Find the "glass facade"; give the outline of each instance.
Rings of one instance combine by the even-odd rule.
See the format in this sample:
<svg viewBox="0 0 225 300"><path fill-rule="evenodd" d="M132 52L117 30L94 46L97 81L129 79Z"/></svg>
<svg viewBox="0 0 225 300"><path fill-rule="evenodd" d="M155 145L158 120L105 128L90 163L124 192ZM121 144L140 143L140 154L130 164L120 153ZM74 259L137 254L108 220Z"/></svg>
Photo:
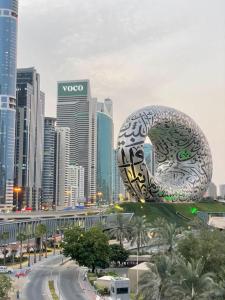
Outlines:
<svg viewBox="0 0 225 300"><path fill-rule="evenodd" d="M17 38L17 20L18 0L0 0L0 205L12 205L13 199L13 186L14 170L15 126L15 115L16 81L16 60Z"/></svg>
<svg viewBox="0 0 225 300"><path fill-rule="evenodd" d="M97 196L99 192L102 193L101 196L102 199L108 202L112 200L112 154L113 144L112 146L113 138L113 122L111 117L106 114L102 112L98 112L97 115Z"/></svg>
<svg viewBox="0 0 225 300"><path fill-rule="evenodd" d="M40 89L40 76L34 67L17 70L17 108L16 131L16 139L15 172L15 185L23 189L18 196L20 204L21 202L22 206L32 207L34 211L41 207L42 187L43 153L44 145L43 147L44 139L44 117L45 95Z"/></svg>
<svg viewBox="0 0 225 300"><path fill-rule="evenodd" d="M146 143L144 145L144 155L146 163L152 175L154 175L154 153L152 144Z"/></svg>

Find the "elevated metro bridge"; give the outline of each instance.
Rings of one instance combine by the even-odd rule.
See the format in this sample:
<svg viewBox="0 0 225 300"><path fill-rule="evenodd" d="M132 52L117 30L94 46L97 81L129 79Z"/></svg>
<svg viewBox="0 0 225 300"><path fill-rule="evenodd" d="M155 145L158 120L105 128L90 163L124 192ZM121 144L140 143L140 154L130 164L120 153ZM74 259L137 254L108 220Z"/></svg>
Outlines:
<svg viewBox="0 0 225 300"><path fill-rule="evenodd" d="M50 214L43 213L29 214L29 218L24 215L22 216L17 215L18 218L9 218L5 220L1 220L1 215L0 218L0 235L4 232L8 232L9 236L8 240L4 241L5 244L17 242L17 234L22 233L28 234L32 237L34 236L37 225L42 224L46 225L47 229L47 236L50 237L55 233L68 227L76 225L82 228L87 229L98 224L102 224L105 229L108 229L115 225L116 221L116 214L107 214L101 213L94 215L77 214L77 212L71 213L73 212L61 212L57 214L54 213ZM132 219L133 213L123 213L124 218L128 219Z"/></svg>

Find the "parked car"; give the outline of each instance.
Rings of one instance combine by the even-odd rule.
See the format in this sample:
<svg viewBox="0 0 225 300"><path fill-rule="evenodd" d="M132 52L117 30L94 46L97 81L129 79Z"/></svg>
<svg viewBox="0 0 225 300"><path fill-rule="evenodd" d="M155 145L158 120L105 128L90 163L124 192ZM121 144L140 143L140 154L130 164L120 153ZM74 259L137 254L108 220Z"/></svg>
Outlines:
<svg viewBox="0 0 225 300"><path fill-rule="evenodd" d="M0 266L0 273L4 273L11 274L13 273L13 269L11 268L9 268L5 266Z"/></svg>

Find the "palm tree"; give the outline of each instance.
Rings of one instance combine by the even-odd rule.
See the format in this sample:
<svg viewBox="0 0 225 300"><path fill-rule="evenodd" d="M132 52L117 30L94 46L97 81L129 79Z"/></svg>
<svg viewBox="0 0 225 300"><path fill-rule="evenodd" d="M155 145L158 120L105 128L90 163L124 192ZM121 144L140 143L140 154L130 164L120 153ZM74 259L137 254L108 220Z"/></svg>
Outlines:
<svg viewBox="0 0 225 300"><path fill-rule="evenodd" d="M148 270L141 275L139 282L139 293L143 298L143 300L159 300L164 299L164 294L169 282L170 282L170 278L174 271L174 267L176 263L176 259L166 256L161 256L156 259L155 264L152 264L148 263Z"/></svg>
<svg viewBox="0 0 225 300"><path fill-rule="evenodd" d="M46 233L47 229L45 224L38 224L36 228L35 233L36 237L40 239L39 255L39 261L41 260L42 252L43 237Z"/></svg>
<svg viewBox="0 0 225 300"><path fill-rule="evenodd" d="M160 240L165 244L169 246L168 248L168 252L171 253L174 249L177 240L177 236L181 229L176 227L177 226L173 223L170 223L165 220L166 219L160 218L158 219L156 219L156 220L152 225L153 228L151 230L155 231Z"/></svg>
<svg viewBox="0 0 225 300"><path fill-rule="evenodd" d="M22 265L23 249L23 240L24 242L27 238L26 234L25 234L21 232L21 234L20 232L17 236L17 239L20 243L20 269L22 269Z"/></svg>
<svg viewBox="0 0 225 300"><path fill-rule="evenodd" d="M215 273L204 273L204 264L202 258L196 261L192 259L186 262L183 258L180 258L175 271L174 277L170 284L165 293L169 299L197 300L201 300L212 299L212 297L219 293L220 289L214 280L215 278Z"/></svg>
<svg viewBox="0 0 225 300"><path fill-rule="evenodd" d="M110 229L109 232L110 237L115 237L118 242L119 240L120 245L122 245L123 240L126 238L128 238L131 226L130 221L121 214L117 214L116 219L116 221L115 226Z"/></svg>
<svg viewBox="0 0 225 300"><path fill-rule="evenodd" d="M32 236L32 230L31 225L28 224L28 226L26 230L27 240L27 244L28 260L28 267L30 267L30 240Z"/></svg>
<svg viewBox="0 0 225 300"><path fill-rule="evenodd" d="M47 246L48 232L46 224L45 227L46 225L45 238L45 258L47 258Z"/></svg>
<svg viewBox="0 0 225 300"><path fill-rule="evenodd" d="M17 250L16 249L12 249L11 251L12 263L13 265L15 261L15 256L17 252Z"/></svg>
<svg viewBox="0 0 225 300"><path fill-rule="evenodd" d="M6 264L6 257L7 251L6 246L6 242L9 238L9 232L3 232L0 237L3 241L4 242L3 249L4 254L3 252L4 258L4 267Z"/></svg>
<svg viewBox="0 0 225 300"><path fill-rule="evenodd" d="M148 243L150 239L148 233L149 235L149 225L144 217L136 216L138 217L133 218L132 222L131 223L131 245L136 244L137 246L137 252L139 255L140 251L140 248Z"/></svg>

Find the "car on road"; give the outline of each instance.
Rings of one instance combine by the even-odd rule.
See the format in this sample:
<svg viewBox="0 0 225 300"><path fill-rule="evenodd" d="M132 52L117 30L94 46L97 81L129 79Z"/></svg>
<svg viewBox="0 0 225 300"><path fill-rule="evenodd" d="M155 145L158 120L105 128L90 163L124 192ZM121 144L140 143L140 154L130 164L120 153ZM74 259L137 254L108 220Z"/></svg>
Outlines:
<svg viewBox="0 0 225 300"><path fill-rule="evenodd" d="M13 269L11 268L9 268L5 266L0 266L0 273L4 273L11 274L13 273Z"/></svg>
<svg viewBox="0 0 225 300"><path fill-rule="evenodd" d="M28 275L28 274L31 270L31 268L25 268L27 269L20 270L15 273L15 277L19 278L20 277L24 277Z"/></svg>

